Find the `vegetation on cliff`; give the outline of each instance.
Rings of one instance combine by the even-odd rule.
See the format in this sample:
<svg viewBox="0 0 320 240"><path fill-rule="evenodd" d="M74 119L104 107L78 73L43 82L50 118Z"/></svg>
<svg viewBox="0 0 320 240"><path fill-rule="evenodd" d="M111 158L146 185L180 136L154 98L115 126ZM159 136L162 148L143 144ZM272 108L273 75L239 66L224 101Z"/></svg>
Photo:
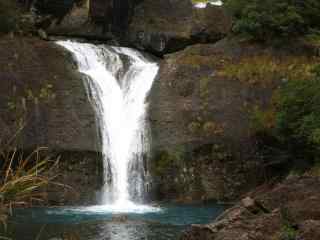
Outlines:
<svg viewBox="0 0 320 240"><path fill-rule="evenodd" d="M286 81L280 89L274 92L271 106L266 110L255 109L252 115L253 125L258 136L261 141L261 148L263 153L269 158L277 159L277 161L290 161L292 166L297 170L302 170L318 163L319 160L320 138L320 72L319 65L315 65L310 71L311 76L308 74L306 78L296 78Z"/></svg>
<svg viewBox="0 0 320 240"><path fill-rule="evenodd" d="M320 2L317 0L306 0L302 1L296 0L270 0L266 1L256 0L225 0L225 5L234 18L234 22L233 31L238 34L244 35L256 40L265 41L282 38L286 39L303 35L312 34L318 32L320 29Z"/></svg>

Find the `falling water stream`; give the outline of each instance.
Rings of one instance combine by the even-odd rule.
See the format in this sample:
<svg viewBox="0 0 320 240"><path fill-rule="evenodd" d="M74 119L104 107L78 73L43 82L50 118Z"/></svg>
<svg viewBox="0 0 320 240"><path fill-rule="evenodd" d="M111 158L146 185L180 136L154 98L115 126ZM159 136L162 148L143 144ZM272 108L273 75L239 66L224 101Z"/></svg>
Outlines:
<svg viewBox="0 0 320 240"><path fill-rule="evenodd" d="M102 147L104 162L104 183L101 200L101 204L98 208L108 207L108 209L120 212L154 210L153 208L139 204L143 203L150 181L150 177L148 173L147 164L149 149L149 139L148 124L146 120L146 113L147 107L146 98L156 76L158 71L158 67L157 63L150 61L137 51L129 48L111 47L103 45L97 45L67 41L56 42L72 52L78 64L79 71L89 76L89 94L95 107L102 137Z"/></svg>

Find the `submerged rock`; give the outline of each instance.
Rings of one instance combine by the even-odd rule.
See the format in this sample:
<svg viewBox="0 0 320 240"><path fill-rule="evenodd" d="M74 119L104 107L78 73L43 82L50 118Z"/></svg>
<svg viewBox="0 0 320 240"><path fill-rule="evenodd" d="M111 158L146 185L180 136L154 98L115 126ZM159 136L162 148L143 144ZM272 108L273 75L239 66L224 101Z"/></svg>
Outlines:
<svg viewBox="0 0 320 240"><path fill-rule="evenodd" d="M112 222L120 222L124 223L122 222L127 222L128 220L128 216L126 215L113 215L112 218Z"/></svg>

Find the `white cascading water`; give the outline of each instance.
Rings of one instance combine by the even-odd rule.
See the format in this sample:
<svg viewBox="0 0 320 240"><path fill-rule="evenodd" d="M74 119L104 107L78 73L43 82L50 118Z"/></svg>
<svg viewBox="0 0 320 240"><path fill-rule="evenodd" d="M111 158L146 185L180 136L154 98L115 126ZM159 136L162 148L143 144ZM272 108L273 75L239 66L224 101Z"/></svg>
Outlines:
<svg viewBox="0 0 320 240"><path fill-rule="evenodd" d="M102 194L101 205L111 211L126 212L138 210L152 210L151 207L135 204L134 202L142 203L148 186L149 180L146 163L149 150L149 138L148 125L146 119L146 111L147 107L146 98L151 88L158 71L158 65L148 60L141 54L137 51L129 48L109 47L102 45L97 46L92 44L67 41L60 41L56 43L71 51L78 63L79 71L90 77L89 81L89 88L91 99L96 107L97 117L102 137L102 149L104 157L104 184Z"/></svg>

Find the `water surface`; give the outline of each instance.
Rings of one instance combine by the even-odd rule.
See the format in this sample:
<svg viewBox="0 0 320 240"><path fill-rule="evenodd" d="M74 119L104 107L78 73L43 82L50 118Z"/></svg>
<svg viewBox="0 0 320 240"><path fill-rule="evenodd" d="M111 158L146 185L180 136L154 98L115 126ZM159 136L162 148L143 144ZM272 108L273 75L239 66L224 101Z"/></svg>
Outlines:
<svg viewBox="0 0 320 240"><path fill-rule="evenodd" d="M89 207L89 208L80 207L78 208L44 208L24 209L16 210L10 220L10 226L7 235L13 239L22 240L47 240L51 239L86 240L139 240L143 239L150 240L169 240L178 239L182 232L191 224L203 224L211 222L224 210L224 206L213 204L208 205L172 205L160 206L160 210L156 211L146 212L128 213L128 214L112 212L107 209Z"/></svg>

